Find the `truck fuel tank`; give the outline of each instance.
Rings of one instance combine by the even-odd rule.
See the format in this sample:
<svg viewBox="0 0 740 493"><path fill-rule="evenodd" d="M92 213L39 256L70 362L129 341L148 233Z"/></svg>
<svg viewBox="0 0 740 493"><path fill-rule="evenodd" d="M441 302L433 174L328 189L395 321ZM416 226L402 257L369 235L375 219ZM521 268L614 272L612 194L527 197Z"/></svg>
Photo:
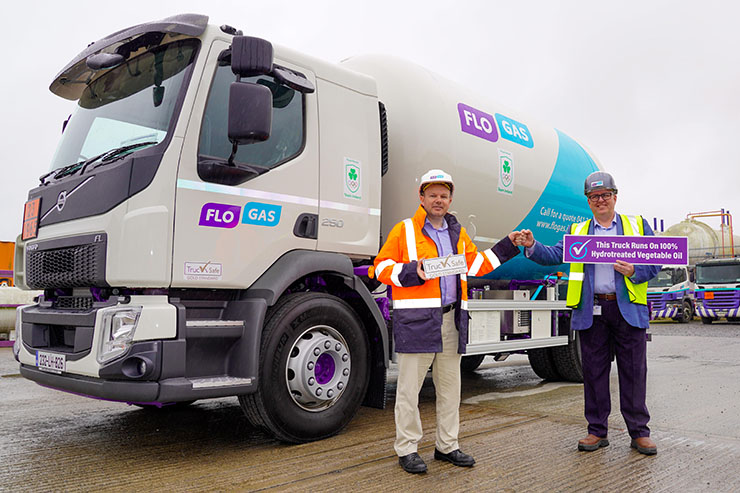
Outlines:
<svg viewBox="0 0 740 493"><path fill-rule="evenodd" d="M601 168L597 160L582 146L562 132L433 73L419 66L397 58L377 55L352 57L342 62L344 67L372 76L376 80L379 99L386 107L389 151L389 167L383 179L381 232L385 238L396 223L412 215L418 206L418 182L424 172L435 167L451 174L456 184L450 211L455 214L479 248L488 248L511 231L526 228L532 230L536 239L546 244L555 244L571 224L592 217L583 193L583 181L588 174ZM535 279L557 270L565 270L563 266L544 267L531 262L522 255L508 262L492 273L490 277L504 279Z"/></svg>

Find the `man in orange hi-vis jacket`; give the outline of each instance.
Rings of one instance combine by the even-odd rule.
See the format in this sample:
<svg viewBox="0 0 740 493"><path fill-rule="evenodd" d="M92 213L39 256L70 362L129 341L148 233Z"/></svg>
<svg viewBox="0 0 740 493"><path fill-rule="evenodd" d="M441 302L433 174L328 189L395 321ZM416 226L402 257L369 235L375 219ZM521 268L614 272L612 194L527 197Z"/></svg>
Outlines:
<svg viewBox="0 0 740 493"><path fill-rule="evenodd" d="M458 442L460 390L460 363L467 339L468 322L467 303L467 276L483 276L520 252L514 243L520 236L514 231L490 249L479 252L455 216L448 213L454 190L453 177L441 170L431 170L422 176L419 190L420 206L413 217L397 223L374 261L374 273L378 280L391 286L393 305L393 334L399 369L395 407L396 439L394 446L402 468L409 473L426 473L426 465L416 451L422 436L422 428L418 407L418 395L427 372L431 364L436 392L437 429L434 459L450 462L456 466L472 467L476 460L460 450ZM443 276L431 279L424 273L421 260L463 254L468 273Z"/></svg>

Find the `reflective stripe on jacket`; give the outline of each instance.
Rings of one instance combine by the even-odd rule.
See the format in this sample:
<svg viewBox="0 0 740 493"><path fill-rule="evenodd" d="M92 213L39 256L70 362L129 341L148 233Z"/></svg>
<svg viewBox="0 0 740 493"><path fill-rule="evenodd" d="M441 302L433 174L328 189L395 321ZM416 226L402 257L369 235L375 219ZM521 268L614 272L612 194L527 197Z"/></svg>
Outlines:
<svg viewBox="0 0 740 493"><path fill-rule="evenodd" d="M584 264L580 263L571 263L567 290L566 303L568 307L575 308L581 303L584 274ZM643 305L647 305L647 282L635 284L625 275L624 280L628 293L630 302ZM630 216L619 214L621 221L624 235L629 236L644 236L643 221L642 216ZM591 219L580 223L571 224L570 233L576 235L587 235L589 230Z"/></svg>
<svg viewBox="0 0 740 493"><path fill-rule="evenodd" d="M442 314L440 282L438 278L423 281L417 274L417 261L424 258L434 258L439 256L436 245L423 231L427 212L420 206L413 217L398 223L392 230L374 262L374 275L380 281L391 286L393 305L393 331L396 352L415 353L442 352L441 326ZM479 252L464 229L453 215L445 215L454 254L465 254L468 273L457 275L455 313L455 321L459 334L458 353L463 353L467 342L468 317L467 308L467 276L481 276L490 272L506 261L519 253L519 249L506 237L489 249Z"/></svg>

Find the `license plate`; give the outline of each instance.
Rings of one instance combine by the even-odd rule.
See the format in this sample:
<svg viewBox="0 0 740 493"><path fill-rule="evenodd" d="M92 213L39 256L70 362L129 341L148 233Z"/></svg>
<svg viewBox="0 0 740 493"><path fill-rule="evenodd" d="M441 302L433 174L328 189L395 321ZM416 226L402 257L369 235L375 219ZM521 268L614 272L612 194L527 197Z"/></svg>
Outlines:
<svg viewBox="0 0 740 493"><path fill-rule="evenodd" d="M39 351L36 352L36 364L39 369L42 370L55 373L61 373L66 371L66 356L62 354L58 354Z"/></svg>

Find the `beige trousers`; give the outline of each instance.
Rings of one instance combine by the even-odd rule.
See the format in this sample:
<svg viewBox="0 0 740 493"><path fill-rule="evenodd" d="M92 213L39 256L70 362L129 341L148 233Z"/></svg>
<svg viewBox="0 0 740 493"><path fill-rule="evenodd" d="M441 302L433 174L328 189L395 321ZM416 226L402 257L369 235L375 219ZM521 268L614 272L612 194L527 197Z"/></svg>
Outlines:
<svg viewBox="0 0 740 493"><path fill-rule="evenodd" d="M443 315L442 331L443 349L442 353L397 353L399 372L396 395L395 410L396 436L394 448L398 456L404 456L417 451L418 445L423 435L422 425L418 408L419 393L430 365L432 366L432 375L436 393L436 448L443 453L448 453L459 448L458 442L460 393L461 389L460 365L461 355L457 353L458 347L458 332L454 323L454 310Z"/></svg>

